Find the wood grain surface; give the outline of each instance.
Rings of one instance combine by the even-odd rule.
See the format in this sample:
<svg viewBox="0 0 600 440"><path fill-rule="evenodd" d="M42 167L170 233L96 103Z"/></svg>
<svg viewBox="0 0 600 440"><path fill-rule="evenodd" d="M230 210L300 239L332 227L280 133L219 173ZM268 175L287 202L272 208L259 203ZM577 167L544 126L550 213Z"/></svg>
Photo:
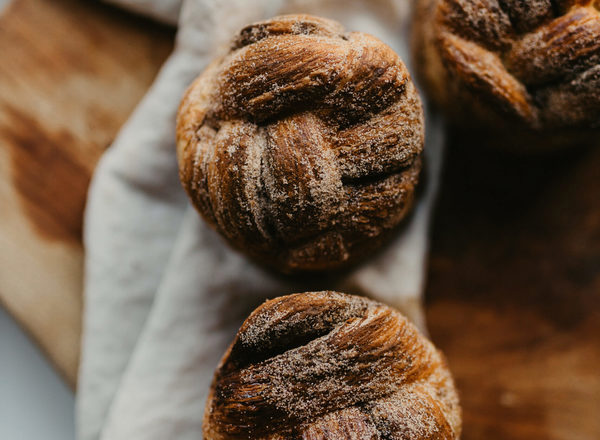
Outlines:
<svg viewBox="0 0 600 440"><path fill-rule="evenodd" d="M14 0L0 16L0 223L0 301L30 333L71 385L75 384L78 360L81 319L82 261L83 251L81 243L82 217L88 183L96 162L151 83L158 69L172 49L174 31L97 3L65 0Z"/></svg>
<svg viewBox="0 0 600 440"><path fill-rule="evenodd" d="M456 143L449 149L441 194L435 219L427 296L428 323L433 340L445 351L458 383L464 410L465 439L511 439L594 440L600 437L600 149L591 149L565 152L549 156L521 157L462 149Z"/></svg>
<svg viewBox="0 0 600 440"><path fill-rule="evenodd" d="M445 352L456 377L464 408L464 440L545 440L596 440L600 438L600 150L589 149L529 158L464 149L456 141L449 150L434 227L427 296L428 321L433 340ZM63 0L16 0L0 18L0 217L0 300L35 338L71 384L75 384L80 330L82 260L81 221L87 183L98 158L142 96L173 45L173 32L161 26L94 3Z"/></svg>

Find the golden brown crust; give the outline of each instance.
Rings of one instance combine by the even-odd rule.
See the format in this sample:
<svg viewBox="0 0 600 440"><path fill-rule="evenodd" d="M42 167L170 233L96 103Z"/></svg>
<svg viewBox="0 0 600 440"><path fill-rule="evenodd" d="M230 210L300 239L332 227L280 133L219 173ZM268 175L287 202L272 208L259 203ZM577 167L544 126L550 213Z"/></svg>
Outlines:
<svg viewBox="0 0 600 440"><path fill-rule="evenodd" d="M419 74L430 97L447 115L452 123L474 142L518 150L546 150L580 144L600 144L600 1L552 0L418 0L413 36L414 50Z"/></svg>
<svg viewBox="0 0 600 440"><path fill-rule="evenodd" d="M287 272L331 269L353 263L379 246L405 216L411 206L420 169L424 135L421 103L404 64L390 48L374 37L356 32L346 33L338 23L318 17L296 15L279 17L247 26L234 39L229 53L215 62L191 85L181 103L177 124L177 146L181 180L192 201L204 218L236 247L263 263Z"/></svg>
<svg viewBox="0 0 600 440"><path fill-rule="evenodd" d="M242 326L216 372L205 411L203 431L205 440L252 439L342 439L454 440L459 438L461 427L460 407L452 379L442 355L398 312L386 306L364 298L332 292L318 292L285 296L267 302L254 311Z"/></svg>

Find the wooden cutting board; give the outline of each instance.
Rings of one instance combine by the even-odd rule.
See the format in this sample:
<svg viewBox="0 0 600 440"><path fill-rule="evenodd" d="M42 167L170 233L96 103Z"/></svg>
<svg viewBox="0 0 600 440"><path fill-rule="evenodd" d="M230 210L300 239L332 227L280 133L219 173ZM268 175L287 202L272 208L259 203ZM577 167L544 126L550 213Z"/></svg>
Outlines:
<svg viewBox="0 0 600 440"><path fill-rule="evenodd" d="M90 176L99 157L150 85L160 66L172 50L174 31L98 3L63 0L14 0L0 16L0 301L29 332L71 385L75 385L79 352L82 300L82 215Z"/></svg>
<svg viewBox="0 0 600 440"><path fill-rule="evenodd" d="M456 141L449 150L438 210L435 218L427 295L427 311L431 336L447 356L461 392L464 414L464 440L499 439L524 440L598 440L600 436L600 150L580 150L543 157L527 158L466 150ZM173 45L173 30L99 4L72 0L16 0L0 18L0 279L0 301L29 332L71 385L75 386L80 337L82 268L81 222L87 186L96 161L145 92Z"/></svg>

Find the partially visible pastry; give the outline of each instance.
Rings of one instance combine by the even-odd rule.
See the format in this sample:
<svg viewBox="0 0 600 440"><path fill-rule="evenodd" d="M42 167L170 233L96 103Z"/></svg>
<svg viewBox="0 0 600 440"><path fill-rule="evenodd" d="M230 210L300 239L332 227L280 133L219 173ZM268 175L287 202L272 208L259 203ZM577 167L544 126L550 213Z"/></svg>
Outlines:
<svg viewBox="0 0 600 440"><path fill-rule="evenodd" d="M377 38L358 32L346 32L338 22L306 15L281 16L247 26L234 38L229 52L209 66L191 85L181 103L177 121L177 150L182 184L203 218L235 247L261 263L285 272L318 271L340 268L358 261L380 246L406 216L412 205L421 166L424 132L421 102L405 66L396 53Z"/></svg>
<svg viewBox="0 0 600 440"><path fill-rule="evenodd" d="M571 146L600 144L600 1L587 0L417 0L413 40L414 52L419 75L430 99L438 105L461 134L477 145L489 145L517 151L549 150Z"/></svg>
<svg viewBox="0 0 600 440"><path fill-rule="evenodd" d="M267 302L255 310L243 324L216 371L204 413L203 433L205 440L253 439L258 440L303 439L311 440L324 439L457 440L461 431L461 413L454 383L442 354L398 312L384 305L364 298L332 292L318 292L284 296Z"/></svg>

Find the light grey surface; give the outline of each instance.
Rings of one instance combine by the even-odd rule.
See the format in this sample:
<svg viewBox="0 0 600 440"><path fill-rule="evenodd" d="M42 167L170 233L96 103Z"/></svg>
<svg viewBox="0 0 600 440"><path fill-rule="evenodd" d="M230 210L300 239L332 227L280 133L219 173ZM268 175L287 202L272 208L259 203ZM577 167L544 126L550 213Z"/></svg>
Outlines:
<svg viewBox="0 0 600 440"><path fill-rule="evenodd" d="M50 366L38 349L23 332L5 310L0 307L0 440L71 440L75 438L74 419L74 398L73 394Z"/></svg>
<svg viewBox="0 0 600 440"><path fill-rule="evenodd" d="M8 5L8 3L12 0L0 0L0 13L1 13L6 5Z"/></svg>

